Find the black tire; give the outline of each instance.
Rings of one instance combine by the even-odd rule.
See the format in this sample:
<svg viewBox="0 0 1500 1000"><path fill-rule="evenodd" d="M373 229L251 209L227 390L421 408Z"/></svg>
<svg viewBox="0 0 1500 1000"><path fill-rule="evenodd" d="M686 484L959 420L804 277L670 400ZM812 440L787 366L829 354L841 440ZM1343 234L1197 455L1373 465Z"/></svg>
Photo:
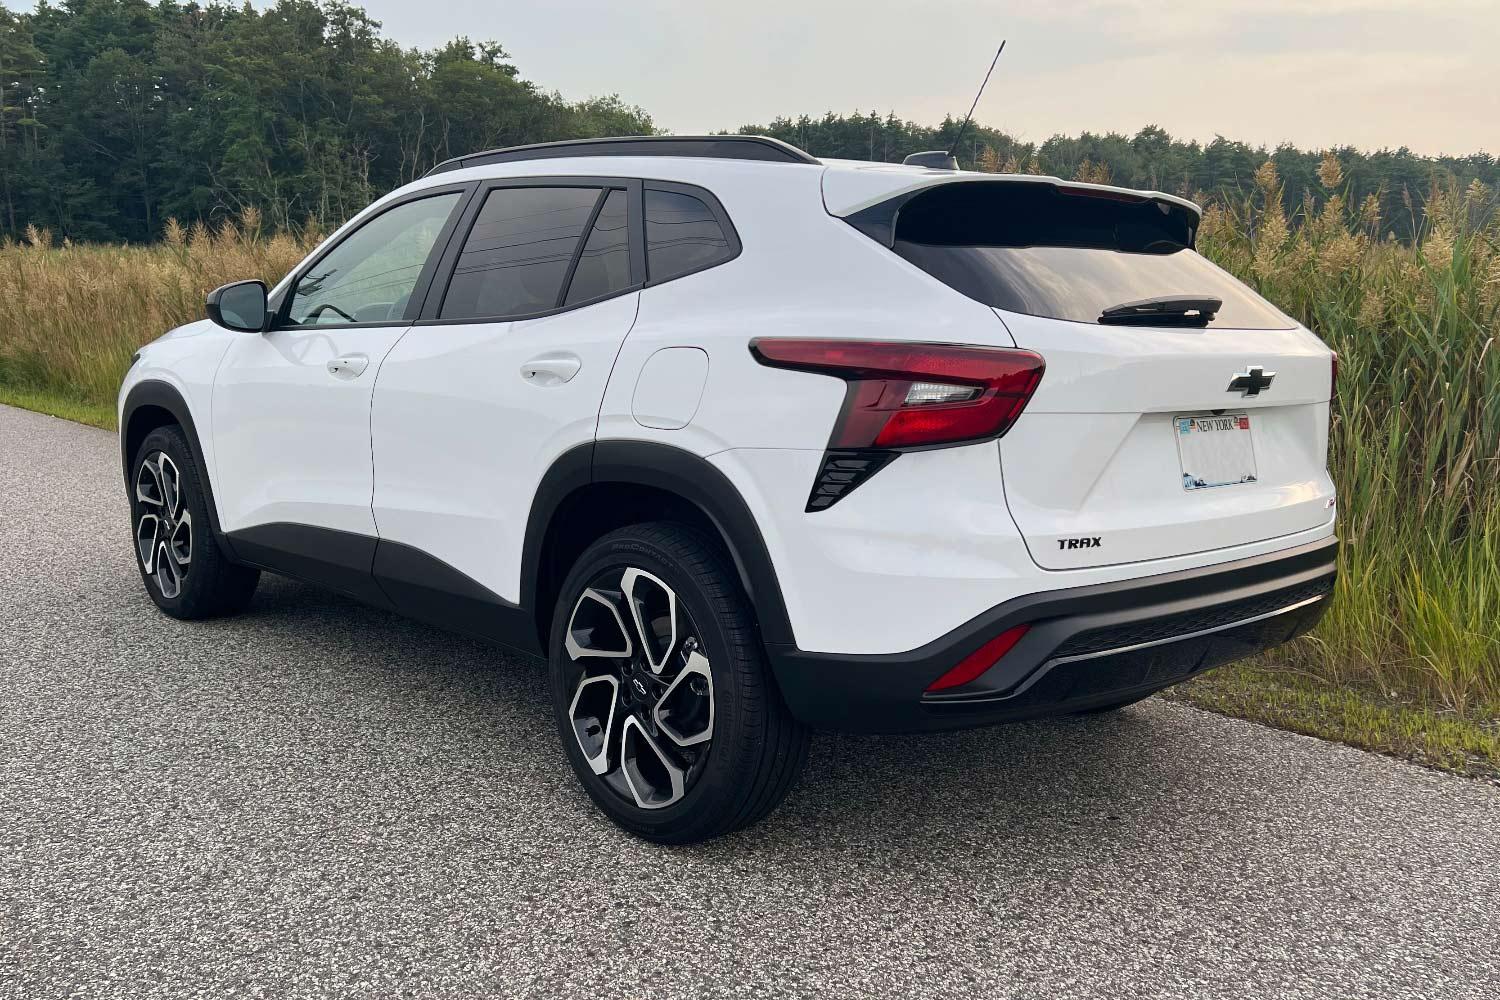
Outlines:
<svg viewBox="0 0 1500 1000"><path fill-rule="evenodd" d="M132 462L129 489L133 551L147 592L162 611L176 619L197 620L240 612L249 604L259 579L259 571L231 563L213 536L208 504L208 484L198 468L182 429L174 424L154 429L141 444ZM149 518L155 519L155 533L151 535Z"/></svg>
<svg viewBox="0 0 1500 1000"><path fill-rule="evenodd" d="M659 522L626 527L600 538L582 554L564 581L555 610L549 642L550 686L559 733L572 766L595 804L621 827L647 840L667 844L696 843L753 824L771 812L794 786L807 757L808 731L790 715L770 674L754 622L752 609L719 545L698 531L683 524ZM706 687L709 711L695 711L699 726L706 715L708 740L696 757L661 720L660 712L670 699L698 697L700 709ZM626 760L634 760L637 779L666 759L680 764L685 788L659 798L661 805L643 809L638 789L628 781ZM662 650L660 677L653 677L650 656L615 658L593 650L623 648L611 640L579 649L584 638L592 645L601 630L613 632L612 620L633 633L640 646ZM620 677L612 696L607 682L593 687L599 706L576 729L572 709L581 702L584 681L601 681L606 675ZM648 593L659 610L666 588L676 595L678 614L657 616L638 595L628 600L625 593ZM675 673L691 674L696 651L706 658L711 685L698 676L668 683ZM585 597L585 591L610 597L623 612L613 620ZM572 651L567 647L575 609L605 624L572 632ZM596 775L581 741L601 733L595 760L608 771ZM633 604L648 625L637 625L628 615ZM621 579L620 592L596 582ZM673 623L670 640L660 637L668 619ZM633 570L638 574L630 586L620 574ZM633 708L625 704L633 689L640 693ZM653 628L656 638L639 639L643 628ZM631 678L658 686L650 694ZM641 735L654 720L650 741ZM664 717L676 722L675 708ZM637 752L627 755L627 739ZM694 711L682 714L691 724Z"/></svg>

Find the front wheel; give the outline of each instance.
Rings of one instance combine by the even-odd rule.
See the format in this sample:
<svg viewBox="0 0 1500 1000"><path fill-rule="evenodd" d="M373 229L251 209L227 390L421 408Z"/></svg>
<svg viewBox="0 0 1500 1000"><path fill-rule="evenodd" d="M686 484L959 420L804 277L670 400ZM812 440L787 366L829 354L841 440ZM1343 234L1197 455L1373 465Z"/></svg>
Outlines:
<svg viewBox="0 0 1500 1000"><path fill-rule="evenodd" d="M806 758L808 731L791 717L771 679L754 627L751 609L724 557L710 540L685 524L655 523L623 528L600 539L584 552L564 582L554 614L549 653L552 701L565 751L592 800L618 824L641 837L661 843L688 843L708 839L756 822L772 810L792 788Z"/></svg>
<svg viewBox="0 0 1500 1000"><path fill-rule="evenodd" d="M211 534L207 482L195 461L182 430L174 425L154 429L140 445L132 465L130 502L137 564L149 596L167 614L178 619L201 619L240 611L250 602L260 574L255 570L230 563Z"/></svg>

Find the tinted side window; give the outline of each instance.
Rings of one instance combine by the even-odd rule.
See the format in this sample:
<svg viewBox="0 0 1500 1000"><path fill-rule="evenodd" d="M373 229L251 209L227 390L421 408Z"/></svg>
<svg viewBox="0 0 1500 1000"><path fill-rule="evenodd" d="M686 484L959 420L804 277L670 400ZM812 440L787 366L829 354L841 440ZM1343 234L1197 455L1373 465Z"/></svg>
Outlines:
<svg viewBox="0 0 1500 1000"><path fill-rule="evenodd" d="M562 187L495 188L487 197L462 248L440 312L444 319L520 316L557 308L569 265L601 190L596 188Z"/></svg>
<svg viewBox="0 0 1500 1000"><path fill-rule="evenodd" d="M406 202L380 214L353 231L297 281L288 310L288 322L298 325L337 323L386 323L400 321L434 244L462 195L455 192Z"/></svg>
<svg viewBox="0 0 1500 1000"><path fill-rule="evenodd" d="M701 199L682 193L647 189L644 193L645 228L649 279L657 282L728 260L734 255L734 249L710 208Z"/></svg>
<svg viewBox="0 0 1500 1000"><path fill-rule="evenodd" d="M583 249L566 296L565 305L571 305L614 293L631 285L627 217L627 198L625 190L611 190L601 209Z"/></svg>

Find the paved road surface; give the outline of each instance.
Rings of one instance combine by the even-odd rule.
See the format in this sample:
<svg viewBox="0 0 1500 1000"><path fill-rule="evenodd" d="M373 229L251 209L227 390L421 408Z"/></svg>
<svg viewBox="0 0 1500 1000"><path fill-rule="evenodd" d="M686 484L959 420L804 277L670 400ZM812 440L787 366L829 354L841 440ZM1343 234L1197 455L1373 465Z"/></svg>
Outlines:
<svg viewBox="0 0 1500 1000"><path fill-rule="evenodd" d="M0 406L0 996L17 998L127 996L948 997L1500 997L1500 788L1152 700L1115 717L911 738L817 737L804 783L762 826L697 849L660 849L621 834L595 815L568 771L546 712L540 670L495 651L293 583L269 579L248 616L193 626L163 618L142 593L132 562L113 435Z"/></svg>

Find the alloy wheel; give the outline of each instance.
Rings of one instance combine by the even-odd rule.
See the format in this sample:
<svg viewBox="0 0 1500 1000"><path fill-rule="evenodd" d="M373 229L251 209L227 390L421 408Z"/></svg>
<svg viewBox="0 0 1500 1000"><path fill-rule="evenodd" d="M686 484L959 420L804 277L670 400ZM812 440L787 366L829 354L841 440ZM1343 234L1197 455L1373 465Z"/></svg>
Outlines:
<svg viewBox="0 0 1500 1000"><path fill-rule="evenodd" d="M609 569L594 578L572 607L563 643L571 665L569 721L589 769L618 797L641 809L661 809L679 802L704 770L713 738L714 700L712 671L696 623L668 585L653 574L635 567Z"/></svg>
<svg viewBox="0 0 1500 1000"><path fill-rule="evenodd" d="M135 495L138 511L135 533L137 549L145 574L153 580L164 598L173 599L180 594L191 563L192 549L192 517L184 498L181 475L175 463L164 452L156 451L147 456L138 469L135 479Z"/></svg>

